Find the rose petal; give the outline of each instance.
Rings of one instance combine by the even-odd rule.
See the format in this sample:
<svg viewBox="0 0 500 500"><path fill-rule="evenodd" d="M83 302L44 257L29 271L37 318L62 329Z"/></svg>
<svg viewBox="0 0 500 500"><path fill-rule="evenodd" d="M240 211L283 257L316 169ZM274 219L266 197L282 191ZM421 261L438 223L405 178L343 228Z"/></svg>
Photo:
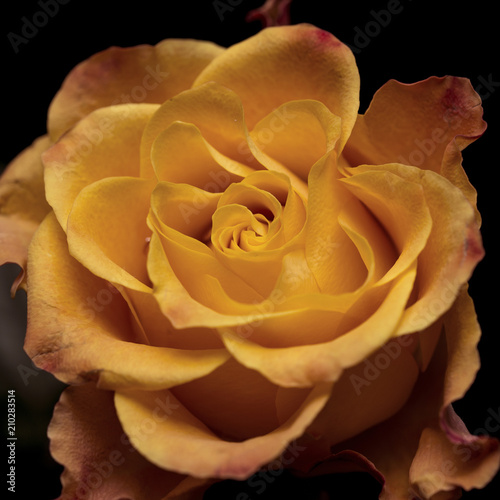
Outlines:
<svg viewBox="0 0 500 500"><path fill-rule="evenodd" d="M245 366L258 371L276 384L285 387L308 387L322 381L336 381L345 369L356 365L384 344L394 333L413 285L416 270L412 269L401 276L377 311L359 326L332 341L310 345L282 348L268 348L244 338L231 329L219 328L222 338L227 348L236 359Z"/></svg>
<svg viewBox="0 0 500 500"><path fill-rule="evenodd" d="M206 141L221 154L244 164L261 168L246 147L248 134L243 119L243 112L239 98L234 92L213 82L200 87L183 92L163 104L155 114L146 127L141 146L141 170L144 176L148 176L153 168L151 161L151 150L154 143L160 134L175 122L183 122L192 124L198 128Z"/></svg>
<svg viewBox="0 0 500 500"><path fill-rule="evenodd" d="M377 91L370 106L364 115L359 116L344 152L351 165L367 164L401 163L435 171L443 175L462 190L471 203L475 205L476 194L461 166L461 151L485 132L486 125L482 118L481 100L467 79L447 76L442 78L433 77L415 84L407 85L391 80Z"/></svg>
<svg viewBox="0 0 500 500"><path fill-rule="evenodd" d="M82 386L70 387L65 390L55 408L53 417L48 430L48 434L51 441L51 452L55 460L65 466L61 479L63 490L60 499L75 498L95 498L144 500L161 499L185 480L184 476L163 470L150 463L132 447L121 427L114 410L112 393L96 389L94 385L89 383Z"/></svg>
<svg viewBox="0 0 500 500"><path fill-rule="evenodd" d="M359 103L359 77L354 58L350 50L332 35L311 25L301 24L300 25L269 28L246 40L231 47L204 69L194 83L194 87L210 81L215 81L233 90L242 100L247 125L250 129L273 110L286 102L303 99L312 99L324 103L331 112L342 119L342 129L339 150L343 147L355 122Z"/></svg>
<svg viewBox="0 0 500 500"><path fill-rule="evenodd" d="M167 131L176 121L194 125L199 131L206 142L210 146L209 151L215 159L231 168L235 173L248 172L250 168L260 170L264 168L285 173L289 176L295 189L307 197L307 187L303 180L264 152L250 138L244 119L243 110L240 99L233 91L214 82L210 82L184 92L164 103L146 127L141 146L141 176L150 178L154 172L151 154L152 148L161 147L160 135L169 136ZM155 159L159 169L163 161L164 152L161 158L155 153ZM189 147L189 138L185 144L181 144L182 148ZM226 158L232 160L230 165ZM237 166L238 162L245 167ZM217 166L214 174L219 170Z"/></svg>
<svg viewBox="0 0 500 500"><path fill-rule="evenodd" d="M201 206L194 227L187 230L191 233L195 231L199 233L200 222L202 230L210 229L211 221L211 209L219 196L183 184L159 183L154 191L151 200L152 215L150 217L150 223L158 232L167 260L173 271L191 296L200 303L223 313L222 306L218 295L208 288L205 278L208 269L213 280L217 280L233 299L246 303L263 300L258 292L221 264L207 245L199 240L181 233L163 222L165 220L176 226L187 226L188 221L182 216L179 209L183 204L186 208L191 204L193 199L206 200L206 206ZM185 265L186 258L190 263L189 267Z"/></svg>
<svg viewBox="0 0 500 500"><path fill-rule="evenodd" d="M258 122L249 134L257 146L268 155L280 162L306 182L311 167L324 155L333 150L339 137L341 129L341 119L330 112L324 104L313 100L296 101L286 102Z"/></svg>
<svg viewBox="0 0 500 500"><path fill-rule="evenodd" d="M380 499L393 500L407 497L409 493L425 499L435 498L452 499L458 498L461 487L482 487L494 476L500 465L500 450L498 441L490 438L472 436L466 432L464 425L449 408L449 401L461 398L472 382L479 366L476 348L480 333L470 299L464 290L454 306L446 316L445 327L446 337L442 336L427 370L421 375L408 402L394 417L333 448L333 453L347 448L355 450L367 457L385 477L386 483ZM431 496L439 491L440 497Z"/></svg>
<svg viewBox="0 0 500 500"><path fill-rule="evenodd" d="M395 174L407 182L419 184L422 188L425 202L432 220L432 227L425 245L418 257L418 295L415 301L406 311L399 329L401 334L425 329L442 315L453 303L461 286L469 279L476 264L484 255L479 231L475 220L473 208L463 195L462 192L441 176L431 171L422 171L418 168L395 164L383 166L384 171ZM359 166L355 170L361 172L370 171L374 173L380 172L381 166ZM387 225L389 232L395 226ZM411 240L407 237L407 244Z"/></svg>
<svg viewBox="0 0 500 500"><path fill-rule="evenodd" d="M261 466L276 458L287 446L293 440L300 436L324 405L329 395L330 384L321 384L312 390L309 396L289 420L269 433L240 442L225 441L212 432L197 418L192 414L168 391L131 391L115 393L115 404L119 418L132 444L152 462L166 469L199 477L246 479ZM154 427L154 433L146 433L146 427Z"/></svg>
<svg viewBox="0 0 500 500"><path fill-rule="evenodd" d="M362 166L348 171L355 175L341 180L359 200L366 205L389 235L399 254L398 258L391 269L382 277L381 284L389 281L413 264L426 245L433 223L431 218L422 186L415 182L410 182L406 179L392 173L390 167L380 166L371 168Z"/></svg>
<svg viewBox="0 0 500 500"><path fill-rule="evenodd" d="M419 368L412 354L416 339L407 336L406 338L393 339L368 357L361 363L346 370L334 385L330 399L308 430L318 439L322 439L331 446L357 435L369 428L388 419L401 409L408 399L419 376Z"/></svg>
<svg viewBox="0 0 500 500"><path fill-rule="evenodd" d="M22 269L21 275L17 278L12 288L13 295L23 281L29 243L37 227L46 214L50 211L50 207L45 200L44 192L43 167L41 160L41 153L51 146L51 141L46 136L42 136L17 156L7 167L0 179L0 265L8 262L20 265Z"/></svg>
<svg viewBox="0 0 500 500"><path fill-rule="evenodd" d="M158 106L144 104L115 106L95 111L83 120L44 154L46 192L47 200L53 208L62 228L66 230L67 219L75 199L81 190L94 182L108 177L123 176L139 177L139 150L141 137L146 124Z"/></svg>
<svg viewBox="0 0 500 500"><path fill-rule="evenodd" d="M246 368L233 359L231 359L212 373L196 381L181 385L171 389L171 393L194 415L198 417L210 430L219 436L230 441L241 441L269 433L279 425L276 408L276 402L278 387L270 382L257 372ZM296 411L300 404L286 415L286 421Z"/></svg>
<svg viewBox="0 0 500 500"><path fill-rule="evenodd" d="M231 182L235 182L254 171L247 166L221 154L204 139L199 129L191 124L175 121L154 140L151 152L151 158L158 181L166 181L174 183L185 183L212 192L223 192Z"/></svg>
<svg viewBox="0 0 500 500"><path fill-rule="evenodd" d="M498 441L491 438L480 436L474 437L465 430L462 441L451 440L447 434L437 427L428 427L423 430L420 440L419 448L410 468L410 480L412 484L412 490L424 498L430 498L443 491L450 492L449 497L459 498L462 488L468 491L474 488L484 488L496 474L500 466L500 447ZM463 423L449 407L458 423L458 428L462 427ZM449 426L450 431L457 432L457 427Z"/></svg>
<svg viewBox="0 0 500 500"><path fill-rule="evenodd" d="M151 232L146 223L150 205L149 200L155 184L154 181L127 177L116 177L103 179L84 188L77 197L68 220L67 234L70 253L88 269L96 275L113 283L132 289L145 292L149 291L149 279L146 268L147 244Z"/></svg>
<svg viewBox="0 0 500 500"><path fill-rule="evenodd" d="M367 277L367 270L353 242L338 223L338 217L341 211L348 206L356 206L356 200L343 184L339 182L340 174L336 166L336 156L332 154L315 164L309 175L308 219L306 223L306 259L321 292L328 294L335 294L351 292L360 287ZM328 251L324 251L325 246Z"/></svg>
<svg viewBox="0 0 500 500"><path fill-rule="evenodd" d="M124 103L161 103L183 91L191 87L193 81L207 64L222 53L224 49L210 42L190 40L167 39L154 46L144 45L127 48L112 47L94 55L74 68L67 77L51 104L49 110L48 127L51 138L55 141L78 122L82 118L99 108Z"/></svg>
<svg viewBox="0 0 500 500"><path fill-rule="evenodd" d="M139 388L163 388L187 382L199 376L204 376L229 358L225 349L209 349L188 351L148 345L148 339L141 337L134 328L128 305L115 287L92 274L69 255L64 234L52 213L42 223L34 238L30 249L28 287L29 317L25 347L26 351L38 366L52 373L66 383L80 383L89 379L97 380L99 385L106 388L132 387ZM132 359L133 363L123 362Z"/></svg>

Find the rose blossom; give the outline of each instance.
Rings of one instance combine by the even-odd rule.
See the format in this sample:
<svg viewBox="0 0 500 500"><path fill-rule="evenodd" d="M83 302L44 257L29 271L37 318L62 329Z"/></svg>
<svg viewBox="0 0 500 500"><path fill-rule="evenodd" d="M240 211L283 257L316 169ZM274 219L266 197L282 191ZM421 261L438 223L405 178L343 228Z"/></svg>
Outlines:
<svg viewBox="0 0 500 500"><path fill-rule="evenodd" d="M17 262L25 271L15 284L28 292L28 327L25 348L36 364L70 385L57 404L49 432L53 457L64 465L62 498L88 498L92 490L102 497L161 498L199 497L207 486L220 479L246 479L261 468L278 463L307 475L349 470L369 471L384 485L381 498L455 498L458 490L483 487L499 469L498 441L470 435L450 404L468 389L479 367L476 347L480 333L466 283L483 255L475 193L461 165L461 150L485 132L480 100L466 78L432 78L409 86L392 80L377 92L366 114L358 116L359 78L352 52L332 35L311 25L271 28L227 49L195 40L165 40L157 45L103 51L74 68L49 108L48 133L12 161L0 183L1 262Z"/></svg>

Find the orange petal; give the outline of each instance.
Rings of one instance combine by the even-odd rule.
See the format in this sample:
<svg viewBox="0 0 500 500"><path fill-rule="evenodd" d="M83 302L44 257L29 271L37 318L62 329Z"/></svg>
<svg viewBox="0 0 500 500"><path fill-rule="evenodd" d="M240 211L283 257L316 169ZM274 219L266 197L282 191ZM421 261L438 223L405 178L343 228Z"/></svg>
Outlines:
<svg viewBox="0 0 500 500"><path fill-rule="evenodd" d="M339 137L341 129L341 119L330 112L324 104L313 100L288 101L260 120L251 131L250 135L256 145L268 155L279 162L306 182L311 167L323 156L333 150Z"/></svg>
<svg viewBox="0 0 500 500"><path fill-rule="evenodd" d="M369 428L391 417L404 406L411 393L420 373L419 368L412 355L415 339L410 336L402 338L393 339L357 365L345 371L340 378L334 385L331 396L327 404L308 431L315 435L316 439L322 439L331 446L357 435Z"/></svg>
<svg viewBox="0 0 500 500"><path fill-rule="evenodd" d="M285 387L309 387L319 382L327 381L332 382L337 380L344 370L359 363L389 340L394 334L415 279L415 268L401 276L376 312L360 325L331 341L310 345L280 348L267 348L237 334L237 330L220 328L219 330L226 347L237 360L248 368L256 370L276 384Z"/></svg>
<svg viewBox="0 0 500 500"><path fill-rule="evenodd" d="M351 292L361 286L366 278L367 270L354 244L338 222L339 214L348 206L354 210L359 208L359 204L343 183L339 182L340 174L336 166L336 156L332 154L313 165L309 178L308 219L306 223L306 259L321 292L328 294L335 294Z"/></svg>
<svg viewBox="0 0 500 500"><path fill-rule="evenodd" d="M407 404L392 418L333 448L333 452L349 449L362 453L385 476L385 485L380 498L386 500L396 500L407 497L409 492L424 499L441 498L450 500L458 498L461 488L482 487L493 477L500 467L500 449L498 441L492 438L470 435L449 405L450 401L461 398L472 382L479 366L476 347L480 335L470 299L464 290L455 305L445 317L445 330L446 336L442 336L427 370L421 375Z"/></svg>
<svg viewBox="0 0 500 500"><path fill-rule="evenodd" d="M469 491L474 488L483 488L491 481L500 468L500 446L498 441L484 436L474 436L469 433L460 419L449 406L449 415L452 420L446 432L436 427L426 427L422 433L419 444L419 448L410 468L410 480L412 484L412 492L418 493L422 498L435 498L432 496L444 492L450 492L450 498L454 498L462 489ZM450 439L448 432L453 432L455 439Z"/></svg>
<svg viewBox="0 0 500 500"><path fill-rule="evenodd" d="M146 345L149 341L133 329L133 321L127 303L116 288L109 283L93 275L69 255L64 234L52 213L42 223L34 238L30 248L28 285L29 317L25 349L38 366L52 373L66 383L79 383L90 379L98 381L99 386L107 388L163 388L187 382L198 376L204 376L228 359L228 353L223 349L186 350ZM134 359L134 363L124 363L123 359Z"/></svg>
<svg viewBox="0 0 500 500"><path fill-rule="evenodd" d="M233 359L231 359L210 374L195 381L175 387L170 391L193 415L197 415L210 430L227 440L236 441L241 441L269 433L279 425L276 406L278 387L270 382L257 372L246 368ZM300 405L289 412L284 420L288 419ZM301 404L306 397L302 397Z"/></svg>
<svg viewBox="0 0 500 500"><path fill-rule="evenodd" d="M50 210L50 207L45 200L43 173L43 166L41 160L41 154L52 144L48 137L44 136L36 140L33 144L18 155L7 167L0 179L0 265L9 262L18 264L24 269L13 285L12 292L13 294L23 279L29 243L36 229L41 221Z"/></svg>
<svg viewBox="0 0 500 500"><path fill-rule="evenodd" d="M487 436L477 436L470 434L461 420L453 410L451 403L463 397L474 380L480 364L477 348L481 333L476 317L473 304L466 290L463 288L452 308L444 318L448 358L441 397L439 415L434 421L423 430L420 440L419 447L411 466L410 477L414 490L429 498L434 494L441 491L456 491L462 488L468 491L473 488L482 488L493 478L500 468L500 444L498 440Z"/></svg>
<svg viewBox="0 0 500 500"><path fill-rule="evenodd" d="M231 313L221 310L221 304L213 289L207 288L207 283L204 278L208 276L219 283L236 300L249 303L263 299L258 292L225 267L217 260L212 251L204 242L182 233L170 226L188 226L189 222L180 210L182 206L189 206L194 199L206 200L206 205L200 207L194 228L187 228L190 233L198 227L200 220L204 228L210 228L213 203L220 197L191 186L182 184L160 183L155 189L151 200L152 212L150 222L158 232L168 263L191 296L199 302L220 312ZM152 278L155 284L156 274ZM210 276L206 273L210 269Z"/></svg>
<svg viewBox="0 0 500 500"><path fill-rule="evenodd" d="M114 410L112 393L96 389L94 385L90 383L82 386L70 387L65 390L55 408L53 417L48 430L51 452L55 460L66 467L61 477L62 489L62 498L133 498L139 500L161 499L185 480L184 476L161 469L150 463L132 447L121 427Z"/></svg>
<svg viewBox="0 0 500 500"><path fill-rule="evenodd" d="M414 183L421 186L426 205L432 221L432 227L424 247L418 256L418 295L414 303L407 308L399 329L401 334L425 329L440 317L453 303L462 285L469 279L476 264L484 255L481 238L474 215L474 210L461 191L441 176L431 171L422 171L415 167L394 164L374 167L357 166L356 171L367 171L378 172L382 169L398 176L406 182ZM391 226L387 226L390 232ZM407 202L405 206L410 206Z"/></svg>
<svg viewBox="0 0 500 500"><path fill-rule="evenodd" d="M115 404L120 421L132 444L153 463L166 469L199 477L246 479L260 467L274 459L286 448L289 443L300 436L324 405L329 395L330 384L321 384L312 390L310 394L294 415L283 424L267 434L251 438L241 442L225 441L211 431L203 422L190 412L169 391L131 391L115 393ZM147 428L154 429L154 432L147 432Z"/></svg>
<svg viewBox="0 0 500 500"><path fill-rule="evenodd" d="M387 274L382 278L382 282L388 282L414 263L425 247L432 227L433 222L431 218L422 186L416 182L412 182L402 176L394 175L390 167L384 166L368 167L362 166L348 171L355 174L342 180L347 187L361 202L365 204L384 228L399 253L399 257Z"/></svg>
<svg viewBox="0 0 500 500"><path fill-rule="evenodd" d="M194 87L210 81L215 81L233 90L242 99L246 122L250 130L263 118L273 110L286 102L304 99L312 99L324 103L331 112L342 119L342 131L339 145L340 149L346 141L354 124L359 104L359 77L354 58L350 50L332 35L311 25L301 24L300 25L269 28L246 40L231 47L204 69L194 83Z"/></svg>
<svg viewBox="0 0 500 500"><path fill-rule="evenodd" d="M210 192L222 192L231 183L239 180L254 170L221 154L204 139L199 129L191 124L175 121L155 139L150 153L155 172L159 181L166 181L176 183L183 183L198 187Z"/></svg>
<svg viewBox="0 0 500 500"><path fill-rule="evenodd" d="M225 50L210 42L192 40L166 39L155 46L143 45L127 48L112 47L94 55L74 68L67 77L51 104L49 110L48 127L50 136L54 141L76 124L79 120L98 108L125 103L162 103L186 89L190 88L193 82L203 68Z"/></svg>
<svg viewBox="0 0 500 500"><path fill-rule="evenodd" d="M154 181L127 177L115 177L103 179L84 188L77 197L68 220L67 234L70 253L88 269L98 276L119 285L146 292L150 290L146 264L148 241L151 231L148 227L146 221L150 205L149 200L155 184Z"/></svg>
<svg viewBox="0 0 500 500"><path fill-rule="evenodd" d="M95 111L83 120L43 155L47 200L53 208L62 227L66 230L67 218L77 195L86 186L104 178L126 176L139 177L139 152L141 137L146 124L158 106L148 104L115 106Z"/></svg>
<svg viewBox="0 0 500 500"><path fill-rule="evenodd" d="M163 104L155 114L146 127L141 146L141 168L142 176L150 176L153 170L151 155L152 148L159 135L175 122L183 122L191 124L197 127L206 141L221 154L243 164L258 168L262 168L255 158L248 145L248 134L243 117L243 111L240 99L233 91L214 82L210 82L206 84L181 93Z"/></svg>
<svg viewBox="0 0 500 500"><path fill-rule="evenodd" d="M408 85L391 80L377 91L370 106L364 115L359 116L344 152L345 156L353 166L365 163L369 164L400 163L434 171L443 175L462 190L471 203L475 206L475 190L470 184L461 165L461 151L485 132L486 125L482 118L481 100L467 79L447 76L442 78L432 77L424 81Z"/></svg>

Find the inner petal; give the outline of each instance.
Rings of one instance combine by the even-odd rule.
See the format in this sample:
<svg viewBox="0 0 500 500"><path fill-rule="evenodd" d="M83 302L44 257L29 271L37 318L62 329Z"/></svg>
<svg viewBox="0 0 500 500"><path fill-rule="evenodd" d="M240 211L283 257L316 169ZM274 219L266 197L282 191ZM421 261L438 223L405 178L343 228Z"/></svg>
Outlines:
<svg viewBox="0 0 500 500"><path fill-rule="evenodd" d="M330 112L326 106L318 101L304 100L285 103L261 120L252 131L250 135L254 142L260 149L306 181L311 168L317 160L334 148L340 134L341 124L340 118Z"/></svg>

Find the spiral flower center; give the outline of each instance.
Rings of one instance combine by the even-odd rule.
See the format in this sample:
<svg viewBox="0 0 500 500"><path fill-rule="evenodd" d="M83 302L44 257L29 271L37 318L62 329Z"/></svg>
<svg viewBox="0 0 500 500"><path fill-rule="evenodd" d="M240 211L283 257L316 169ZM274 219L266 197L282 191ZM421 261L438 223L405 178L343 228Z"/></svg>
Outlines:
<svg viewBox="0 0 500 500"><path fill-rule="evenodd" d="M213 216L211 242L214 248L224 253L261 251L275 248L284 243L279 236L280 222L282 207L280 202L274 195L255 186L238 184L233 186L224 193Z"/></svg>

